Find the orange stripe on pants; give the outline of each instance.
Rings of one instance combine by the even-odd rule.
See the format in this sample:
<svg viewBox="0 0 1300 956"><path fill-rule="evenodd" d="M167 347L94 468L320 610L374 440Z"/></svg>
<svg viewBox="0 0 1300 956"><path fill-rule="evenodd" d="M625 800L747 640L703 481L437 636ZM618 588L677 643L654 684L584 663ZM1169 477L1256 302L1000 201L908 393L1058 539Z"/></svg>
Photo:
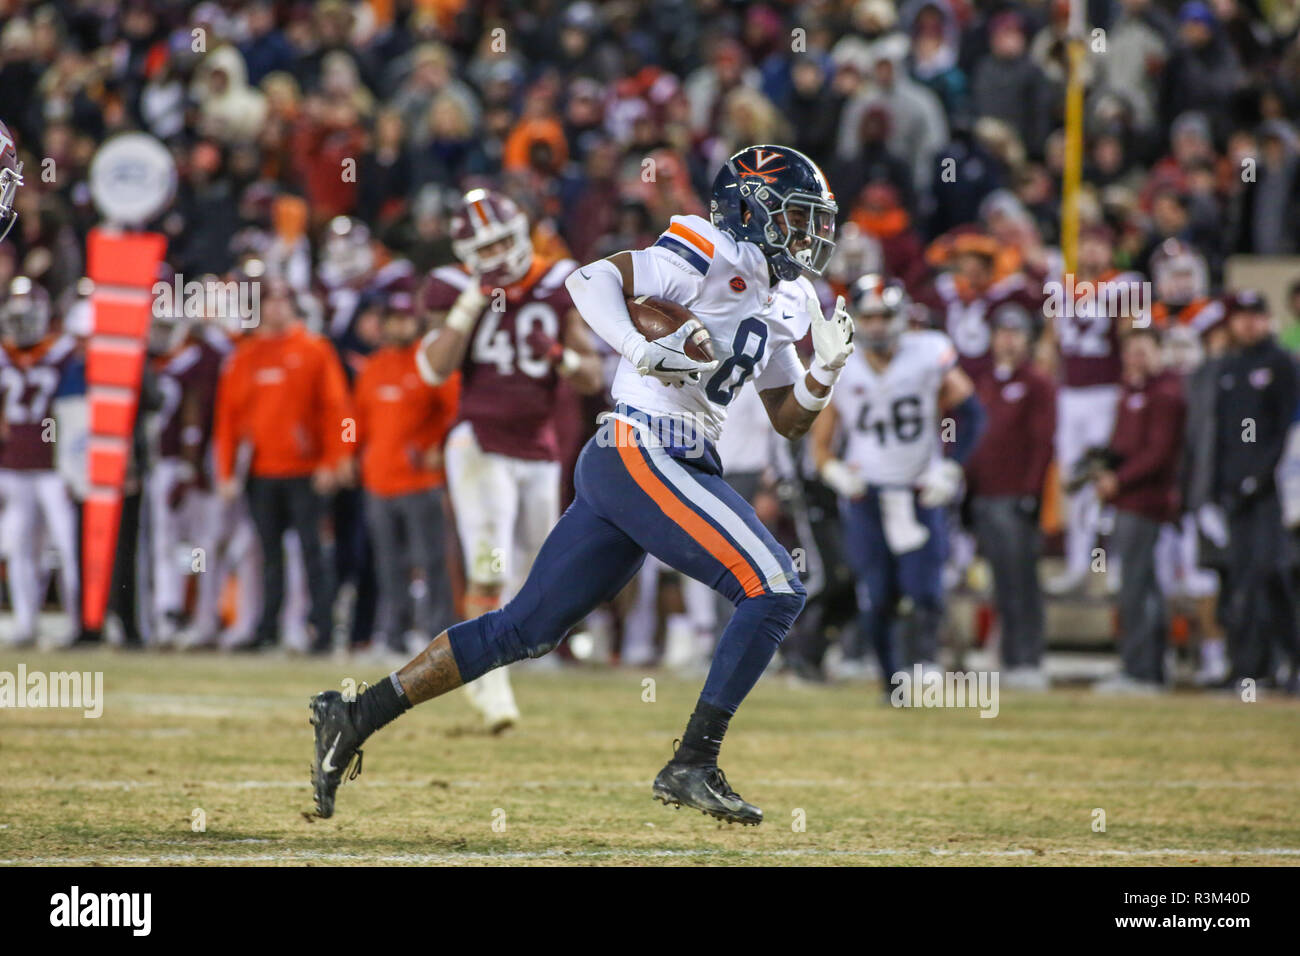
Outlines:
<svg viewBox="0 0 1300 956"><path fill-rule="evenodd" d="M662 512L731 572L742 586L747 596L754 597L766 593L760 576L739 551L714 528L679 500L651 469L634 443L636 432L627 423L616 420L616 441L621 459L635 482L662 510Z"/></svg>

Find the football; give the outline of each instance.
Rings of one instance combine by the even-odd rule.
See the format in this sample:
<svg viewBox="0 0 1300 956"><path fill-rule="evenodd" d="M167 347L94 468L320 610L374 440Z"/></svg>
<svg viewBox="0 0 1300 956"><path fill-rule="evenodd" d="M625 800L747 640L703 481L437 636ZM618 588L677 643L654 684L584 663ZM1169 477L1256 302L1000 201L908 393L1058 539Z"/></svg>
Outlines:
<svg viewBox="0 0 1300 956"><path fill-rule="evenodd" d="M678 304L663 298L654 296L639 296L627 302L629 314L635 327L648 340L654 340L669 334L694 317L689 310ZM686 342L684 351L687 356L695 361L706 362L714 360L714 352L708 332L701 326Z"/></svg>

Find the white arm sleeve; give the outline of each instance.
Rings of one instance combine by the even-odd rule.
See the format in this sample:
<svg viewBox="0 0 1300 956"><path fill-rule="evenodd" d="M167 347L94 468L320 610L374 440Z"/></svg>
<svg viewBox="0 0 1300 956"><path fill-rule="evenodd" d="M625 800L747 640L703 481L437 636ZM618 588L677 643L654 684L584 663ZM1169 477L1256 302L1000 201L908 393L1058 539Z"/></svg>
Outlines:
<svg viewBox="0 0 1300 956"><path fill-rule="evenodd" d="M621 273L609 260L602 259L573 271L564 282L576 308L588 326L620 355L626 355L625 345L629 340L629 336L641 337L633 325L627 309Z"/></svg>
<svg viewBox="0 0 1300 956"><path fill-rule="evenodd" d="M759 392L793 385L805 378L806 371L794 343L787 341L772 352L766 365L755 378L755 386Z"/></svg>

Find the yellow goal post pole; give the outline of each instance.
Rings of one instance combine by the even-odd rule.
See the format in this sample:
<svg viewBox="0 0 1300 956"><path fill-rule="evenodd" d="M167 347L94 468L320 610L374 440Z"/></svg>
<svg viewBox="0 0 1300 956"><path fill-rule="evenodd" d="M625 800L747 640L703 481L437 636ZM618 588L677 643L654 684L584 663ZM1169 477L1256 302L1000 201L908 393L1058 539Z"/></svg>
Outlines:
<svg viewBox="0 0 1300 956"><path fill-rule="evenodd" d="M1079 237L1079 194L1082 176L1083 148L1083 116L1084 96L1083 67L1086 54L1085 39L1085 0L1070 0L1067 48L1068 77L1066 86L1064 160L1061 205L1061 245L1065 274L1072 274L1076 271Z"/></svg>

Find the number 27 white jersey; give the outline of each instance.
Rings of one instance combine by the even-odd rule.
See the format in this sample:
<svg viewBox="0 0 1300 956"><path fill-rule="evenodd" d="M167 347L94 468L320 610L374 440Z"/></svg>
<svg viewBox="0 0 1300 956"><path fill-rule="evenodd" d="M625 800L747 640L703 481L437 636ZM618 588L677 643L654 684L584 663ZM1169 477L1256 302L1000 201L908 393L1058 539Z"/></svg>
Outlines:
<svg viewBox="0 0 1300 956"><path fill-rule="evenodd" d="M949 338L939 331L924 330L903 332L889 365L879 374L869 364L865 350L859 348L849 359L833 391L832 402L839 418L839 431L846 441L842 458L874 486L913 486L940 451L938 397L945 375L956 364L957 354Z"/></svg>

